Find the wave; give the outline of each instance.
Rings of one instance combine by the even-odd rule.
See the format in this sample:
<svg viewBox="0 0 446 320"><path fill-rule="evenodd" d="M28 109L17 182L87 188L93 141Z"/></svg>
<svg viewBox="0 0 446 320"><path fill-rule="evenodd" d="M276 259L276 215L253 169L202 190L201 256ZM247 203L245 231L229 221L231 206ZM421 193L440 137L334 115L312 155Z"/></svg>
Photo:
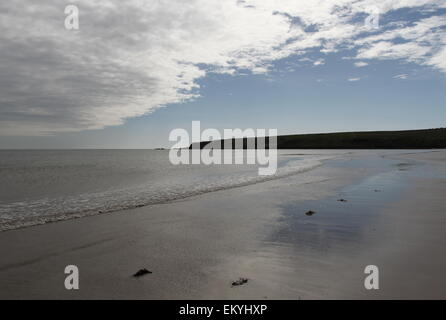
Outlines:
<svg viewBox="0 0 446 320"><path fill-rule="evenodd" d="M188 183L167 185L163 184L154 184L109 191L83 194L74 196L51 198L44 198L36 200L16 202L0 205L0 231L10 230L43 224L130 209L175 201L207 193L251 185L294 175L311 170L322 165L324 159L306 159L295 161L288 161L285 166L278 168L276 174L269 176L259 176L252 172L241 174L240 173L221 176L205 177L198 181L188 181Z"/></svg>

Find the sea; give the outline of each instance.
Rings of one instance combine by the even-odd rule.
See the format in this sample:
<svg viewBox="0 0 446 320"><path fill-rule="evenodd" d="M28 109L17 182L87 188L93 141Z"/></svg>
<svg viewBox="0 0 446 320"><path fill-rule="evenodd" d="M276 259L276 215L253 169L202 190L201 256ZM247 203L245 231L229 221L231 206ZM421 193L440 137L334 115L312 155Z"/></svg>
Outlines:
<svg viewBox="0 0 446 320"><path fill-rule="evenodd" d="M335 157L342 151L316 150L279 150L277 169L275 175L263 176L258 175L258 165L236 165L232 164L221 165L187 164L173 165L169 160L169 150L0 150L0 231L13 229L64 220L169 202L211 192L259 183L273 179L278 179L310 170L320 166L324 160Z"/></svg>

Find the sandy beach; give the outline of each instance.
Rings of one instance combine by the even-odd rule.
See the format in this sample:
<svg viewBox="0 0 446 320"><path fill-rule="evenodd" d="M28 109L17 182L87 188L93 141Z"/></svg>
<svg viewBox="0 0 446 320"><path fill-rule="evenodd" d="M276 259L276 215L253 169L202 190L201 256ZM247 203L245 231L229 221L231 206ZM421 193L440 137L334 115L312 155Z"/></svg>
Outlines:
<svg viewBox="0 0 446 320"><path fill-rule="evenodd" d="M173 202L9 231L0 232L0 299L286 299L446 299L445 257L446 207L446 151L433 150L424 152L407 150L389 151L354 151L347 156L325 161L324 165L309 171L279 179L195 196ZM64 286L64 267L75 264L80 270L80 290L66 290ZM375 264L380 269L380 290L364 289L364 267ZM131 276L142 267L154 272L137 279ZM232 287L231 282L241 277L249 280L242 286ZM304 214L311 209L316 213L310 217Z"/></svg>

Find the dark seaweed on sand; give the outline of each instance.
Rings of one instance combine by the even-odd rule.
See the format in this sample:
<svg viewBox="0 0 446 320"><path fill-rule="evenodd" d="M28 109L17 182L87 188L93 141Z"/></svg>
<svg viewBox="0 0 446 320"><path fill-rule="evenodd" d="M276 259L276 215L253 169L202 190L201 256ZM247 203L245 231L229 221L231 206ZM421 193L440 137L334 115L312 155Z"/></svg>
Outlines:
<svg viewBox="0 0 446 320"><path fill-rule="evenodd" d="M134 274L133 277L140 277L147 274L149 274L153 273L145 268L144 268L142 269L141 269Z"/></svg>
<svg viewBox="0 0 446 320"><path fill-rule="evenodd" d="M248 281L248 279L246 278L240 278L237 280L232 282L232 286L239 286L247 283Z"/></svg>

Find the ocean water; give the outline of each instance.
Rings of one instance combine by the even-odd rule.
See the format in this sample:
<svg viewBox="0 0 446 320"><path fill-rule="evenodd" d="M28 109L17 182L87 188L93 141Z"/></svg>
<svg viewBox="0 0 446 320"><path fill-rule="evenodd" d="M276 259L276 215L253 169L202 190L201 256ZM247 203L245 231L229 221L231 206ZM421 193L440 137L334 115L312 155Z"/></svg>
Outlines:
<svg viewBox="0 0 446 320"><path fill-rule="evenodd" d="M277 173L271 176L258 176L258 165L172 165L169 160L169 150L0 150L0 231L35 225L50 222L168 202L210 192L258 183L291 175L310 170L321 165L323 160L336 157L341 151L297 151L289 150L279 151Z"/></svg>

